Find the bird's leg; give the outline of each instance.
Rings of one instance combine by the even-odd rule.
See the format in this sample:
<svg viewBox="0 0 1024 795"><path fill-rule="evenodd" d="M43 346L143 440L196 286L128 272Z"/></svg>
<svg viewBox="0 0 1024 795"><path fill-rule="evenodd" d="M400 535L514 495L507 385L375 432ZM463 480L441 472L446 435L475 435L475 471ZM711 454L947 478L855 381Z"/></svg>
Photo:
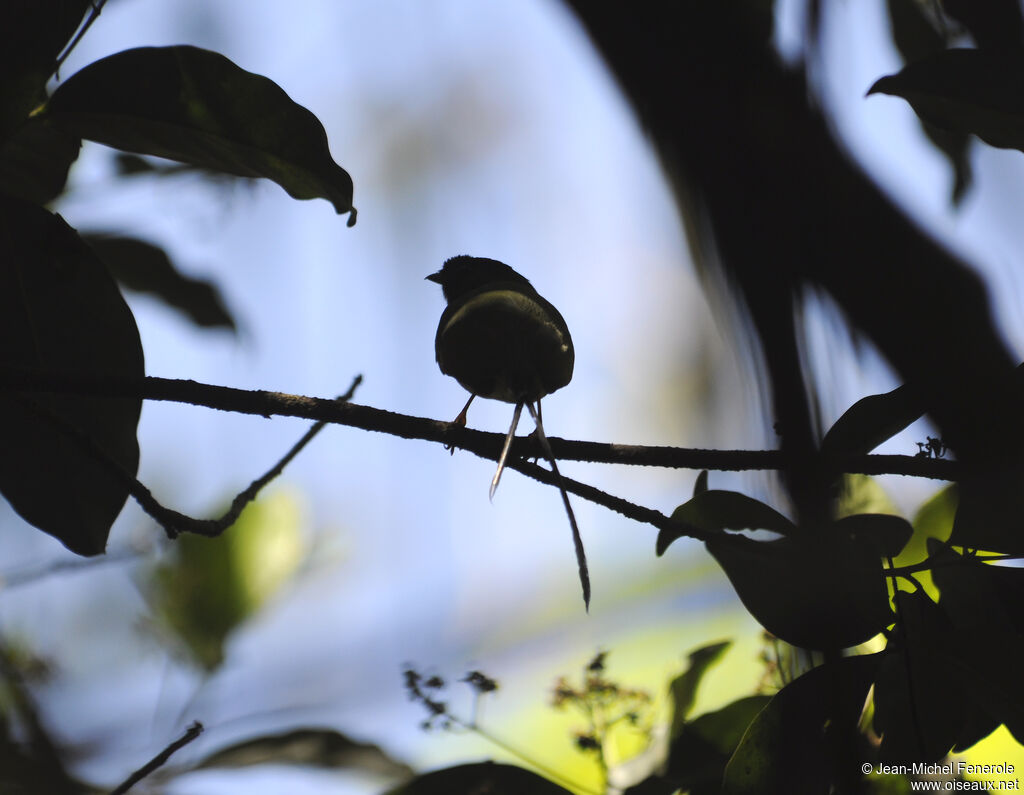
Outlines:
<svg viewBox="0 0 1024 795"><path fill-rule="evenodd" d="M551 465L553 473L556 479L570 525L572 533L580 580L586 610L589 611L589 605L591 590L588 567L584 547L579 529L553 453L543 428L540 410L540 400L538 400L535 410L533 403L526 403L527 407L535 423L536 431L541 445Z"/></svg>
<svg viewBox="0 0 1024 795"><path fill-rule="evenodd" d="M489 497L492 501L504 469L505 463L521 414L523 403L520 402L515 405L512 421L504 443L502 451L498 461L497 469L492 479L489 492Z"/></svg>
<svg viewBox="0 0 1024 795"><path fill-rule="evenodd" d="M539 435L537 425L542 426L541 415L541 404L539 399L536 404L537 418L535 427L528 437L530 439L539 439ZM534 464L539 460L539 456L534 456L530 459Z"/></svg>
<svg viewBox="0 0 1024 795"><path fill-rule="evenodd" d="M467 413L470 406L476 396L475 394L471 394L467 402L461 411L453 421L452 424L462 427L465 427L467 423ZM453 456L455 448L455 445L445 445L445 447Z"/></svg>

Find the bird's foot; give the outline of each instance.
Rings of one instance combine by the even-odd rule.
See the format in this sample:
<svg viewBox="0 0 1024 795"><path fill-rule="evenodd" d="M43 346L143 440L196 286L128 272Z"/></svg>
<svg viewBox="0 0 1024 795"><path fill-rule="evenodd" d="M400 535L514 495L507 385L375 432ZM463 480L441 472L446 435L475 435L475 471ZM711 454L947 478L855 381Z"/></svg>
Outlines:
<svg viewBox="0 0 1024 795"><path fill-rule="evenodd" d="M466 404L451 424L460 427L466 427L467 423L467 417L468 409L475 395L473 395ZM453 455L455 450L455 444L446 444L445 449L449 451L449 453Z"/></svg>

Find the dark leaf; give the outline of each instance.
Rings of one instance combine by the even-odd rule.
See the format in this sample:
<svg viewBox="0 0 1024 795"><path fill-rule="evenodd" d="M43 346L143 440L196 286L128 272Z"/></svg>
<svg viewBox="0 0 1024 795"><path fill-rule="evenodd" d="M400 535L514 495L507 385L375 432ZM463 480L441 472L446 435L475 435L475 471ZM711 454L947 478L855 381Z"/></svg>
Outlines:
<svg viewBox="0 0 1024 795"><path fill-rule="evenodd" d="M263 764L289 764L327 768L353 768L375 774L395 777L412 775L412 770L406 765L395 760L376 745L357 742L331 729L300 729L278 735L257 737L217 751L199 763L196 768L227 767L241 767Z"/></svg>
<svg viewBox="0 0 1024 795"><path fill-rule="evenodd" d="M48 105L48 115L76 135L126 151L154 155L244 177L266 177L280 184L291 196L301 199L326 198L339 213L350 212L349 226L354 222L351 177L332 160L324 127L309 110L293 102L281 88L267 78L243 70L221 54L189 46L135 48L118 53L87 66L58 87Z"/></svg>
<svg viewBox="0 0 1024 795"><path fill-rule="evenodd" d="M189 277L179 272L162 248L138 239L111 235L85 234L84 239L107 265L114 278L124 287L130 290L154 295L181 312L200 327L223 327L233 331L237 328L217 287L210 282Z"/></svg>
<svg viewBox="0 0 1024 795"><path fill-rule="evenodd" d="M944 11L967 29L980 47L987 48L1006 49L1019 48L1024 42L1024 23L1019 0L986 0L982 2L975 0L943 0L942 5Z"/></svg>
<svg viewBox="0 0 1024 795"><path fill-rule="evenodd" d="M835 782L836 766L830 763L833 743L829 736L837 731L847 734L854 733L881 657L877 654L847 657L813 669L784 687L755 718L726 766L722 790L722 795L756 795L773 792L828 792Z"/></svg>
<svg viewBox="0 0 1024 795"><path fill-rule="evenodd" d="M867 396L853 404L830 428L822 441L821 450L824 455L840 457L866 454L883 442L900 432L924 414L924 409L919 399L912 395L904 385L887 393Z"/></svg>
<svg viewBox="0 0 1024 795"><path fill-rule="evenodd" d="M46 204L58 196L64 189L71 164L77 159L81 143L79 139L60 129L43 119L33 118L19 128L13 135L0 145L0 192L36 204Z"/></svg>
<svg viewBox="0 0 1024 795"><path fill-rule="evenodd" d="M891 643L879 668L874 695L874 728L882 737L879 753L881 761L894 763L931 762L944 758L961 735L966 724L966 689L962 676L952 658L952 627L941 609L922 591L911 593L899 591L895 597L899 616L899 633Z"/></svg>
<svg viewBox="0 0 1024 795"><path fill-rule="evenodd" d="M389 791L387 795L522 795L527 792L533 795L567 795L569 791L536 774L521 767L490 762L457 766L421 775L404 785Z"/></svg>
<svg viewBox="0 0 1024 795"><path fill-rule="evenodd" d="M905 98L922 119L945 130L976 135L992 146L1024 150L1024 51L996 51L965 49L950 49L907 66L897 74L881 78L869 89L868 94L880 93Z"/></svg>
<svg viewBox="0 0 1024 795"><path fill-rule="evenodd" d="M706 490L695 493L692 499L675 509L671 518L711 533L717 533L724 530L763 529L787 535L796 530L790 520L764 503L737 492L722 490ZM685 534L677 531L662 529L656 543L656 555L662 555L671 543Z"/></svg>
<svg viewBox="0 0 1024 795"><path fill-rule="evenodd" d="M926 136L937 149L945 155L953 171L954 178L951 198L954 205L959 204L967 190L973 182L973 171L969 157L971 140L968 133L945 130L922 120L921 125Z"/></svg>
<svg viewBox="0 0 1024 795"><path fill-rule="evenodd" d="M5 0L3 10L3 23L0 27L0 142L10 135L45 98L45 84L55 70L57 58L77 29L91 5L91 0Z"/></svg>
<svg viewBox="0 0 1024 795"><path fill-rule="evenodd" d="M937 538L944 541L948 539L951 533L958 502L958 488L956 484L950 484L937 492L922 504L914 516L912 523L914 530L913 536L893 562L897 566L916 565L928 556L927 544L929 538ZM917 574L917 579L932 597L937 599L937 591L932 584L930 572L925 571Z"/></svg>
<svg viewBox="0 0 1024 795"><path fill-rule="evenodd" d="M0 363L10 366L87 375L94 377L143 378L143 354L134 318L105 267L64 220L38 207L8 198L0 198ZM0 438L4 439L5 453L0 462L0 489L21 517L60 540L71 550L84 555L103 553L110 528L128 496L127 487L74 436L57 426L62 423L72 426L131 476L136 473L139 453L135 434L141 406L141 400L41 394L27 396L34 409L6 392L0 417Z"/></svg>
<svg viewBox="0 0 1024 795"><path fill-rule="evenodd" d="M693 496L695 497L699 494L708 491L708 470L702 470L699 474L695 481Z"/></svg>
<svg viewBox="0 0 1024 795"><path fill-rule="evenodd" d="M913 0L888 0L889 15L895 43L905 63L912 63L946 49L948 45L947 33L938 15L928 12L935 10L932 6ZM940 129L922 120L922 129L933 145L946 156L954 173L952 197L954 204L959 203L973 179L972 170L968 154L970 140L968 135Z"/></svg>
<svg viewBox="0 0 1024 795"><path fill-rule="evenodd" d="M833 527L837 530L851 535L854 539L869 543L879 557L893 558L900 554L913 535L913 528L909 522L901 517L887 514L856 514L838 520Z"/></svg>
<svg viewBox="0 0 1024 795"><path fill-rule="evenodd" d="M988 473L984 476L961 481L958 489L959 501L949 541L952 545L973 549L1013 554L1024 554L1024 536L1021 519L1024 515L1024 473L1014 468L1008 468L1001 471Z"/></svg>
<svg viewBox="0 0 1024 795"><path fill-rule="evenodd" d="M194 175L199 176L208 181L221 182L246 183L255 182L254 178L247 178L198 166L156 158L148 158L125 152L115 152L114 164L117 174L123 177L144 176L168 177Z"/></svg>
<svg viewBox="0 0 1024 795"><path fill-rule="evenodd" d="M669 687L673 708L673 713L670 739L678 736L694 704L698 688L705 674L716 664L731 645L732 641L723 641L710 644L697 649L689 654L689 665L687 670L672 680Z"/></svg>
<svg viewBox="0 0 1024 795"><path fill-rule="evenodd" d="M941 28L941 20L936 16L928 13L929 8L916 0L886 0L893 41L905 62L914 62L944 49L948 46L947 37Z"/></svg>
<svg viewBox="0 0 1024 795"><path fill-rule="evenodd" d="M680 790L674 783L663 777L658 775L652 775L639 783L630 787L623 791L623 795L673 795Z"/></svg>
<svg viewBox="0 0 1024 795"><path fill-rule="evenodd" d="M868 542L836 533L826 533L807 538L786 538L762 543L739 535L722 534L708 539L705 545L725 571L745 608L771 633L793 645L813 649L839 649L865 642L894 621L878 552Z"/></svg>
<svg viewBox="0 0 1024 795"><path fill-rule="evenodd" d="M992 715L986 708L976 701L969 700L967 706L967 717L952 751L955 755L961 753L987 737L1001 725L1000 720Z"/></svg>
<svg viewBox="0 0 1024 795"><path fill-rule="evenodd" d="M691 795L717 795L720 791L723 772L729 759L739 745L743 736L760 711L772 700L767 695L753 695L738 700L716 711L706 713L685 724L679 736L671 742L665 776Z"/></svg>
<svg viewBox="0 0 1024 795"><path fill-rule="evenodd" d="M949 655L959 668L965 686L987 714L1006 724L1015 737L1024 739L1024 683L1020 675L1020 664L1024 656L1024 618L1019 611L1024 590L1024 569L993 566L961 556L940 542L932 540L928 544L930 556L937 564L932 572L933 580L940 590L939 606L952 623Z"/></svg>

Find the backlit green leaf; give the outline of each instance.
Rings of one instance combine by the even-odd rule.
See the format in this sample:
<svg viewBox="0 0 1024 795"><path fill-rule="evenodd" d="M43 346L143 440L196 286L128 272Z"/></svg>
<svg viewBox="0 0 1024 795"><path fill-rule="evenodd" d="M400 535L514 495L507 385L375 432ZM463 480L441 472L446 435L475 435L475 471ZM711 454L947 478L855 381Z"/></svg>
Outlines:
<svg viewBox="0 0 1024 795"><path fill-rule="evenodd" d="M216 538L185 534L177 539L171 549L170 559L156 570L154 577L156 608L163 621L180 638L199 664L210 671L223 661L225 643L230 634L272 597L296 570L304 554L298 506L292 497L280 493L248 505L235 525Z"/></svg>
<svg viewBox="0 0 1024 795"><path fill-rule="evenodd" d="M721 659L725 652L731 645L732 641L723 641L706 645L691 652L688 657L689 663L688 669L672 680L669 688L673 706L673 713L670 737L678 736L694 704L699 686L705 674Z"/></svg>
<svg viewBox="0 0 1024 795"><path fill-rule="evenodd" d="M881 654L846 657L807 672L780 690L754 719L726 767L722 789L723 795L757 795L774 792L830 792L834 771L829 763L831 739L829 735L838 729L845 736L853 736L881 657Z"/></svg>
<svg viewBox="0 0 1024 795"><path fill-rule="evenodd" d="M728 762L750 725L771 700L768 695L754 695L741 698L718 710L703 714L685 724L679 735L671 741L666 769L666 777L677 784L691 795L716 795L720 792L723 773Z"/></svg>

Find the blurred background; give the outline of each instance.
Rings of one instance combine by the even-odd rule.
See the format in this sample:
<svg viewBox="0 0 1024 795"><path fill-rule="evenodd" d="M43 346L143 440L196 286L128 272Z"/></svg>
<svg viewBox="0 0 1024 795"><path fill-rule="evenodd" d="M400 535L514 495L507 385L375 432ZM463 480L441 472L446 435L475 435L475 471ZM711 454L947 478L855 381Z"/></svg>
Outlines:
<svg viewBox="0 0 1024 795"><path fill-rule="evenodd" d="M219 51L247 70L270 77L325 124L334 158L353 176L360 221L350 230L326 201L296 202L271 182L213 181L195 174L120 176L114 151L86 142L59 212L79 231L129 233L163 247L182 272L216 283L238 330L201 329L154 298L130 293L151 375L324 397L340 394L362 373L355 402L441 420L453 419L467 397L434 363L433 337L444 299L424 277L455 253L492 257L513 265L559 308L572 330L577 355L574 381L543 404L550 435L620 443L755 449L773 446L743 348L701 289L667 182L645 134L575 20L556 0L474 3L467 0L306 0L290 4L218 0L112 0L61 70L65 77L100 57L134 46L187 43ZM454 679L476 668L501 682L482 719L502 739L587 786L595 780L592 762L573 751L572 718L549 709L551 684L605 649L613 676L659 696L690 648L729 637L737 641L700 696L705 709L751 691L761 675L759 630L701 544L676 543L662 559L654 557L655 530L575 499L595 587L589 616L583 611L569 531L557 492L509 471L492 505L486 495L494 463L429 444L339 427L328 427L270 488L241 526L252 540L233 562L248 591L244 621L219 645L198 649L181 623L184 584L173 578L174 555L151 520L130 503L114 526L107 561L80 562L57 542L0 508L0 633L47 665L36 690L41 714L85 779L115 784L198 719L208 731L175 759L183 764L244 738L316 725L371 743L418 770L461 760L509 755L475 734L421 731L424 712L402 689L404 666ZM975 146L970 158L976 178L957 211L950 205L950 168L926 144L909 106L889 97L862 98L874 79L899 68L882 0L826 4L826 46L815 79L841 138L872 175L932 233L985 269L1004 332L1017 350L1023 337L1017 269L1021 225L1008 223L1024 171L1020 154ZM214 515L293 444L309 425L150 401L142 413L140 478L166 505L196 516ZM812 313L811 349L832 421L857 399L897 383L870 348L854 351L828 305ZM266 767L192 773L167 785L170 792L377 792L391 781L386 774ZM565 474L666 513L691 496L695 472L564 463ZM909 517L939 484L882 478L890 497ZM778 44L783 57L799 56L798 1L778 2ZM771 499L766 475L711 473L711 485ZM512 410L507 404L476 401L469 426L504 432ZM917 424L882 449L912 455L930 429Z"/></svg>

